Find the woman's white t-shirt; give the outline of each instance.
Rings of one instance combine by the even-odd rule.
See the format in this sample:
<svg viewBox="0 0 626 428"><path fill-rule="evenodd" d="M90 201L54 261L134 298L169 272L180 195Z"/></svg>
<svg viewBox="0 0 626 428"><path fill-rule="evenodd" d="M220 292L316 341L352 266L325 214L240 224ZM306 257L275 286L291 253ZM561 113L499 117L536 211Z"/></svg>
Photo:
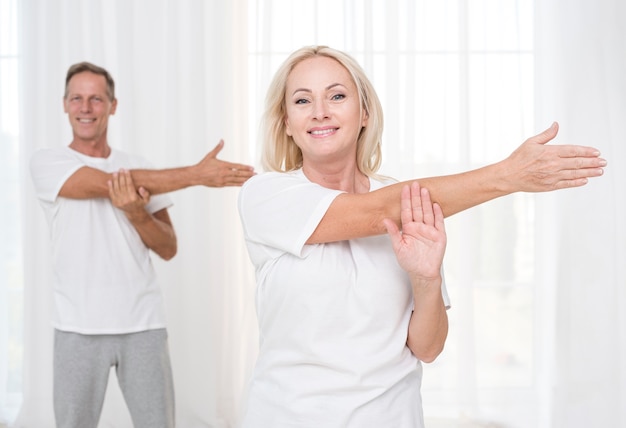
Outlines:
<svg viewBox="0 0 626 428"><path fill-rule="evenodd" d="M399 266L387 235L324 244L304 245L339 192L310 182L300 170L289 173L265 173L253 177L244 184L239 196L239 209L249 254L256 270L257 283L256 298L260 337L259 355L249 386L243 424L244 428L291 427L418 428L423 426L420 390L422 370L420 362L406 346L408 326L413 306L411 286L407 275ZM370 191L389 184L370 179ZM448 305L448 299L443 285L444 302Z"/></svg>
<svg viewBox="0 0 626 428"><path fill-rule="evenodd" d="M166 323L162 297L148 249L137 232L121 210L113 206L109 198L71 199L58 196L64 182L79 169L86 166L109 172L125 169L150 168L150 164L142 158L113 149L108 158L98 158L87 156L67 147L42 149L34 153L30 165L35 191L49 223L52 250L54 307L53 325L56 329L86 334L123 334L165 327ZM152 195L146 207L147 212L153 213L173 205L168 195Z"/></svg>

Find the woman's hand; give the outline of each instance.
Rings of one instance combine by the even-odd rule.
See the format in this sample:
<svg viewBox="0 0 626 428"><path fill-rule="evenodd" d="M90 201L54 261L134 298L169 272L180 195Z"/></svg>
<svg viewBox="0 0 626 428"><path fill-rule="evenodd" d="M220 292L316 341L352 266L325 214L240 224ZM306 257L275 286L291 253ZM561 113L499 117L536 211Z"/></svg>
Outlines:
<svg viewBox="0 0 626 428"><path fill-rule="evenodd" d="M603 175L603 167L607 165L606 160L599 157L600 153L596 148L576 145L550 145L546 144L557 136L559 127L555 121L551 127L539 134L529 138L523 143L507 158L500 163L504 170L502 179L508 186L509 193L518 192L542 192L582 186L588 182L588 178L597 177Z"/></svg>
<svg viewBox="0 0 626 428"><path fill-rule="evenodd" d="M440 206L436 203L432 203L428 189L420 187L419 182L415 181L403 187L401 193L401 232L395 222L388 219L383 220L392 241L392 245L400 266L411 275L413 279L429 281L435 280L440 281L442 263L447 241L443 214Z"/></svg>

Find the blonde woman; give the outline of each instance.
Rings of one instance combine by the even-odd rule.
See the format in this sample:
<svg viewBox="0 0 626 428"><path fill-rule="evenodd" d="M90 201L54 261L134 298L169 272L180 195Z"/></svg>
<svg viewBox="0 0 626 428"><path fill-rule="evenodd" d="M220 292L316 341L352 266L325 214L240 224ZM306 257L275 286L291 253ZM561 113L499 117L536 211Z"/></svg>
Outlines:
<svg viewBox="0 0 626 428"><path fill-rule="evenodd" d="M375 91L359 64L345 53L326 47L305 47L293 53L278 70L269 88L264 122L265 132L263 159L266 172L249 179L240 190L239 209L248 249L257 277L257 310L260 332L260 350L247 395L243 427L370 427L423 428L420 388L423 362L431 362L442 352L448 331L447 309L449 304L441 268L446 241L443 217L517 191L545 191L584 185L589 177L600 176L606 163L592 147L544 145L557 134L557 125L526 141L507 160L462 174L399 183L376 174L381 162L382 109Z"/></svg>

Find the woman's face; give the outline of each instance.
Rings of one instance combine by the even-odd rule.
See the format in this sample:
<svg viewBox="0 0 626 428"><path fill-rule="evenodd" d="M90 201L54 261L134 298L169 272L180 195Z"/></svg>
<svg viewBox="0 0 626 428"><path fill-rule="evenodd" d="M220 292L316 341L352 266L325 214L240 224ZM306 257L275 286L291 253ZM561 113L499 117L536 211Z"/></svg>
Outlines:
<svg viewBox="0 0 626 428"><path fill-rule="evenodd" d="M358 94L356 86L348 71L336 60L322 56L305 59L295 66L289 75L286 86L286 131L294 140L303 153L303 163L309 164L318 162L340 164L356 162L357 139L361 129L367 122L367 118L362 116Z"/></svg>

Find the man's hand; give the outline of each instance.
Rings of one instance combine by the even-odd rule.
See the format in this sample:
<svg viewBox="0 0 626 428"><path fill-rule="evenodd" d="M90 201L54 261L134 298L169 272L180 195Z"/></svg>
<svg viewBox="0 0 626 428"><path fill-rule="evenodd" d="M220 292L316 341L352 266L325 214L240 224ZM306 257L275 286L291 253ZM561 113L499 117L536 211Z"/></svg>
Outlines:
<svg viewBox="0 0 626 428"><path fill-rule="evenodd" d="M194 166L196 172L200 178L199 184L210 187L241 186L244 182L255 174L253 167L243 164L233 163L217 159L217 155L224 148L224 141L220 140L216 147L205 156L198 164Z"/></svg>
<svg viewBox="0 0 626 428"><path fill-rule="evenodd" d="M177 253L177 239L167 210L163 209L152 214L148 213L145 208L150 199L150 193L143 187L136 188L130 171L122 169L118 172L112 174L112 178L108 181L109 193L112 204L117 208L122 210L139 235L145 245L165 260L170 260Z"/></svg>
<svg viewBox="0 0 626 428"><path fill-rule="evenodd" d="M142 187L136 190L130 171L122 169L120 171L112 174L112 178L108 182L109 192L109 196L113 205L117 208L122 210L131 221L144 219L149 215L144 208L148 203L150 199L150 195L148 191Z"/></svg>

